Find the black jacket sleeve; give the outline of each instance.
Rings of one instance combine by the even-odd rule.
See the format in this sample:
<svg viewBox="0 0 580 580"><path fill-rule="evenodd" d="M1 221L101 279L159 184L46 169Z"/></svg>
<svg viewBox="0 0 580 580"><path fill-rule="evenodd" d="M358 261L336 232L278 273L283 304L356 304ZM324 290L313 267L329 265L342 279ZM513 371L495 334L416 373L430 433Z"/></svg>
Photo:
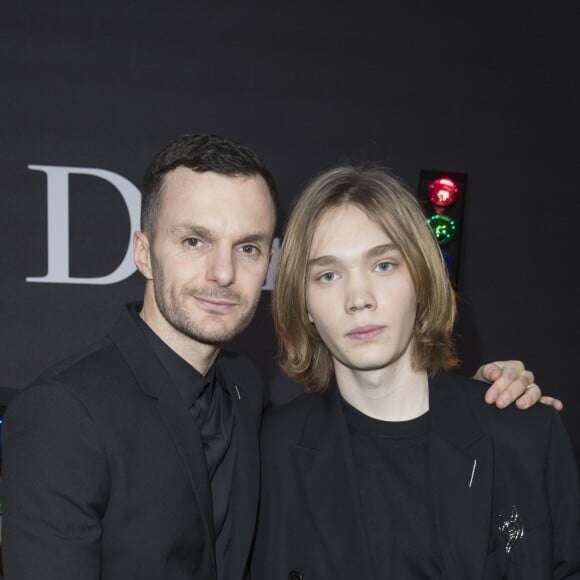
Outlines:
<svg viewBox="0 0 580 580"><path fill-rule="evenodd" d="M89 412L69 386L53 382L31 386L10 405L3 426L3 469L4 509L2 549L6 577L12 580L62 580L66 578L89 580L100 578L101 546L101 520L107 504L108 476L106 455L99 444L99 437Z"/></svg>
<svg viewBox="0 0 580 580"><path fill-rule="evenodd" d="M553 558L555 579L571 579L580 580L580 505L578 473L574 455L569 438L558 414L554 410L552 420L546 478L547 483L554 541L554 553Z"/></svg>

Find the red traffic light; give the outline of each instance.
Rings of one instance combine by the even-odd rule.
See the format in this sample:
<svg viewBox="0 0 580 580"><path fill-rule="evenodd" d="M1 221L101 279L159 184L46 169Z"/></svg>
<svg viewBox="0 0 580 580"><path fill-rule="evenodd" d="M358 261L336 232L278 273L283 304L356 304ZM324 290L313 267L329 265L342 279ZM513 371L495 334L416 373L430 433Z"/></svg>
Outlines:
<svg viewBox="0 0 580 580"><path fill-rule="evenodd" d="M457 200L459 196L459 188L454 181L443 176L442 178L438 178L430 182L428 188L428 197L430 202L435 206L439 208L444 208L453 205Z"/></svg>

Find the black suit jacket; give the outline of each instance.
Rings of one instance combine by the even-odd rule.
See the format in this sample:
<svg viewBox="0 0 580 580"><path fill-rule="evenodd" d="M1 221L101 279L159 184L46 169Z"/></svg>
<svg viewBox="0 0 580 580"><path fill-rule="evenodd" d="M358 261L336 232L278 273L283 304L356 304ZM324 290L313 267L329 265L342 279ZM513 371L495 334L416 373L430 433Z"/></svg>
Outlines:
<svg viewBox="0 0 580 580"><path fill-rule="evenodd" d="M429 391L431 422L429 460L439 557L444 578L452 580L487 580L503 578L522 580L580 578L580 553L577 473L573 453L557 413L541 405L524 412L511 407L501 411L484 403L482 383L442 374L431 382ZM373 579L370 550L366 541L346 424L343 416L338 391L335 386L325 395L305 395L286 406L265 414L262 432L262 497L252 567L252 580L321 579L364 580ZM515 542L509 555L498 525L510 517L514 505L524 524L524 536Z"/></svg>
<svg viewBox="0 0 580 580"><path fill-rule="evenodd" d="M161 364L149 348L146 338L128 311L124 311L110 336L57 366L20 394L8 410L3 429L4 461L3 469L5 513L2 545L6 578L12 580L212 580L215 576L214 539L210 488L199 429ZM262 411L267 395L260 373L245 358L223 352L218 367L220 384L230 392L235 414L236 460L231 502L233 532L229 558L225 565L227 580L243 578L257 515L259 467L258 435Z"/></svg>

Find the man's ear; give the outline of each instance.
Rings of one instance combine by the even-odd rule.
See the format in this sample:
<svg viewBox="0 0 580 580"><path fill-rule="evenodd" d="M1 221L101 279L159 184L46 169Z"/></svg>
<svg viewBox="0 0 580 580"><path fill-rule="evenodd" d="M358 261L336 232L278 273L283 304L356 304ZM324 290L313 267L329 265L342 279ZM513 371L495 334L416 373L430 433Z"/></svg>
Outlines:
<svg viewBox="0 0 580 580"><path fill-rule="evenodd" d="M310 323L314 324L314 321L312 317L309 312L307 312L308 318Z"/></svg>
<svg viewBox="0 0 580 580"><path fill-rule="evenodd" d="M146 234L141 231L137 231L134 235L133 243L134 249L134 261L137 268L142 275L148 280L152 279L151 257L150 242Z"/></svg>

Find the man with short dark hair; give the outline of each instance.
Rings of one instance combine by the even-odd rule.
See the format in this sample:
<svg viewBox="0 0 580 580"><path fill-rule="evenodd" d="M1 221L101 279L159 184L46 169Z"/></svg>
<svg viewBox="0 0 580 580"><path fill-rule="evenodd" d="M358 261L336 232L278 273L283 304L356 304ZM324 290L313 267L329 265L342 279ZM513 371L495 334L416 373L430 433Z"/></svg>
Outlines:
<svg viewBox="0 0 580 580"><path fill-rule="evenodd" d="M169 145L154 158L145 174L141 230L134 237L135 263L146 280L143 305L128 305L110 335L48 371L20 395L10 409L4 427L4 461L5 513L3 545L6 575L11 580L238 580L245 577L258 506L259 480L258 434L263 408L270 398L258 370L244 357L221 351L223 344L246 328L256 308L272 252L276 210L274 180L262 161L245 147L216 135L186 136ZM495 386L512 400L534 379L530 373L512 365ZM539 389L533 388L526 394L528 404L539 398ZM496 379L502 369L487 367L487 379Z"/></svg>
<svg viewBox="0 0 580 580"><path fill-rule="evenodd" d="M245 572L257 512L259 467L258 434L263 407L270 397L258 370L245 358L221 351L222 344L245 329L253 316L268 269L275 226L275 188L273 178L258 157L244 147L215 135L187 136L169 146L153 159L145 175L142 231L134 234L135 263L147 281L143 305L128 305L109 336L49 371L23 392L10 409L4 428L5 525L3 543L6 576L13 579L66 580L116 580L242 578Z"/></svg>

